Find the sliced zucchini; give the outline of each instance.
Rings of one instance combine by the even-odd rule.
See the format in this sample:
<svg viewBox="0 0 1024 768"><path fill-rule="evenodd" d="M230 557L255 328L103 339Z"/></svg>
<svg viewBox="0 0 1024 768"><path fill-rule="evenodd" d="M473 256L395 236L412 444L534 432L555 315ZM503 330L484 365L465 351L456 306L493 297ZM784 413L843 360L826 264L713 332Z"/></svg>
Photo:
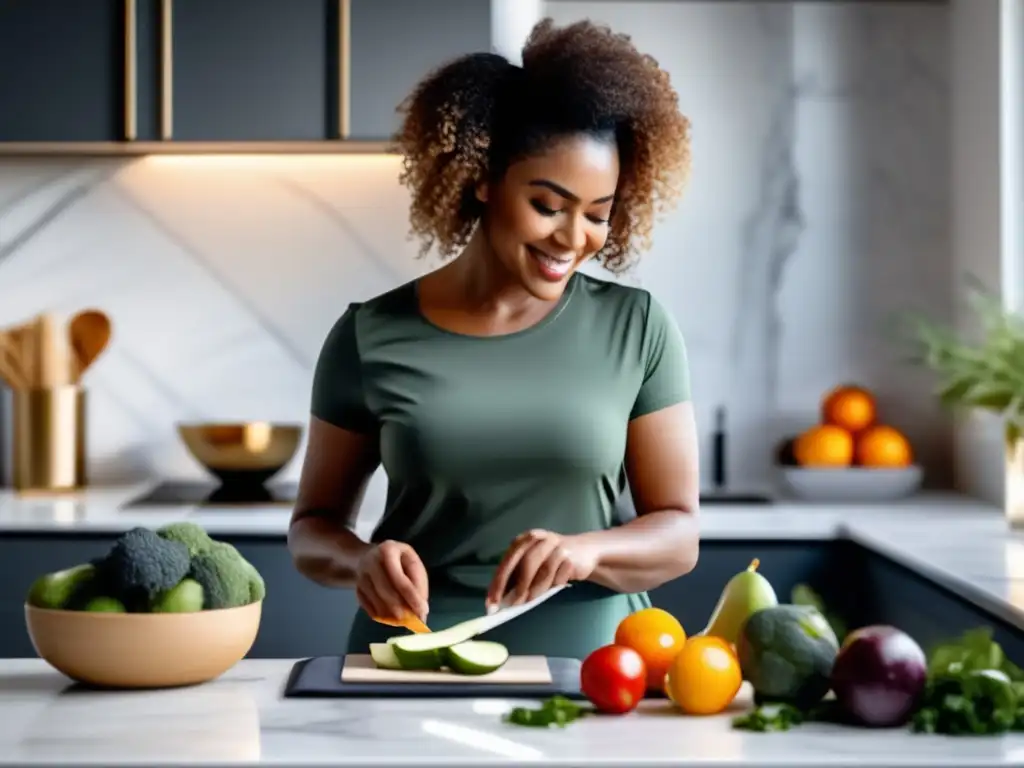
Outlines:
<svg viewBox="0 0 1024 768"><path fill-rule="evenodd" d="M369 646L370 654L373 661L378 668L393 670L400 670L402 667L391 645L384 643L371 643Z"/></svg>
<svg viewBox="0 0 1024 768"><path fill-rule="evenodd" d="M445 654L445 662L451 671L465 675L481 675L491 673L499 669L508 661L509 655L508 649L500 643L489 641L475 641L471 640L457 644L446 649Z"/></svg>
<svg viewBox="0 0 1024 768"><path fill-rule="evenodd" d="M395 653L403 669L439 669L446 664L446 649L469 640L477 633L478 623L473 620L438 632L405 635L388 641Z"/></svg>

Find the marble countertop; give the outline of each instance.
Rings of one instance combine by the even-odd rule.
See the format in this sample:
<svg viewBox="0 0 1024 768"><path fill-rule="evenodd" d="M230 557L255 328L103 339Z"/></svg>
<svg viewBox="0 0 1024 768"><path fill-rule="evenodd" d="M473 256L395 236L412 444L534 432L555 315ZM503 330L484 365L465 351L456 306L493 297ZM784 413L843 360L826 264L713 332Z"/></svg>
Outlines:
<svg viewBox="0 0 1024 768"><path fill-rule="evenodd" d="M627 716L585 718L564 729L529 729L503 723L501 715L518 702L492 699L282 699L281 690L293 662L286 660L246 660L216 681L186 689L138 692L92 692L69 688L69 682L37 660L0 660L0 764L105 765L203 764L236 765L259 763L282 765L465 766L511 764L594 766L892 766L909 767L1024 765L1024 735L980 738L921 736L902 729L881 731L808 724L784 733L756 734L731 729L732 712L710 717L684 717L661 701L645 702L641 709ZM742 691L734 707L739 710L749 705L748 691Z"/></svg>

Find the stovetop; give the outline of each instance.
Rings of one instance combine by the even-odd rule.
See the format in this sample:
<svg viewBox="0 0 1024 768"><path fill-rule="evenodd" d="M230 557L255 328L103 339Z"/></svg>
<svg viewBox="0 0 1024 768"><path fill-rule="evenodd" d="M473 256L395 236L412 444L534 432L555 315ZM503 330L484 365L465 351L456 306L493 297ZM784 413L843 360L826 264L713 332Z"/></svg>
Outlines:
<svg viewBox="0 0 1024 768"><path fill-rule="evenodd" d="M297 483L249 484L220 485L215 482L205 482L169 480L162 482L143 494L125 504L123 508L132 508L144 506L193 506L216 507L240 507L252 505L277 505L288 506L294 503L297 496Z"/></svg>
<svg viewBox="0 0 1024 768"><path fill-rule="evenodd" d="M213 482L180 481L171 480L162 482L149 491L125 504L125 509L146 506L178 506L237 507L255 505L277 505L290 506L297 498L297 483L277 483L264 485L252 484L219 485ZM756 493L716 491L702 491L700 500L702 505L771 505L773 500L768 496Z"/></svg>

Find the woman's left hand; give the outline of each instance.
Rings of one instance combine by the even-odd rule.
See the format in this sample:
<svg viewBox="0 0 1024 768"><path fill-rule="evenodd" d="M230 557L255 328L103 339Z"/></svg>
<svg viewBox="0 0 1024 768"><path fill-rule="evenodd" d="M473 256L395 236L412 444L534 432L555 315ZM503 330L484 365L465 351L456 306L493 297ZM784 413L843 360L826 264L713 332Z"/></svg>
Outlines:
<svg viewBox="0 0 1024 768"><path fill-rule="evenodd" d="M533 529L518 536L506 552L493 577L486 601L488 612L496 609L511 587L511 593L507 595L506 605L518 605L538 597L549 589L574 581L584 580L590 577L597 565L597 554L580 539L541 529Z"/></svg>

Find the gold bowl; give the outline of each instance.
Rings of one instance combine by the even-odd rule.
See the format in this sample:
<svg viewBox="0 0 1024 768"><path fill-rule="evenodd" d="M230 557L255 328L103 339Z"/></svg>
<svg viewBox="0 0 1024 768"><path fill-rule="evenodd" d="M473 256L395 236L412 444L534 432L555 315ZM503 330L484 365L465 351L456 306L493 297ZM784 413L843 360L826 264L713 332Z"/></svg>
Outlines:
<svg viewBox="0 0 1024 768"><path fill-rule="evenodd" d="M37 654L58 671L75 681L94 686L113 688L158 688L198 684L220 676L247 655L258 636L263 602L255 602L236 608L179 613L111 613L45 609L25 604L26 628Z"/></svg>
<svg viewBox="0 0 1024 768"><path fill-rule="evenodd" d="M276 424L268 422L245 422L241 423L214 423L180 424L176 429L192 456L225 485L245 484L261 485L275 475L291 461L300 444L303 426L295 424Z"/></svg>

